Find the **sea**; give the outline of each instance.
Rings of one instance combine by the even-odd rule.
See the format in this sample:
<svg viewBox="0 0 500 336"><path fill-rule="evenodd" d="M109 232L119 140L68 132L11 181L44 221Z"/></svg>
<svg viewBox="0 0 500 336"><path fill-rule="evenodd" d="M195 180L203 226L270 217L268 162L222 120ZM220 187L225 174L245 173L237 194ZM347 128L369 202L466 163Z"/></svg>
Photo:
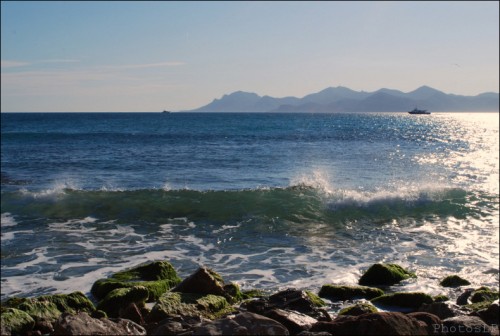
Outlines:
<svg viewBox="0 0 500 336"><path fill-rule="evenodd" d="M456 273L472 282L471 287L499 286L499 113L433 113L429 115L410 115L406 113L343 113L327 114L305 113L145 113L1 113L1 299L78 291L88 294L94 282L115 272L153 260L168 260L183 279L202 265L221 274L225 281L238 283L243 290L258 289L271 292L287 288L305 289L317 292L323 284L355 285L364 271L373 263L396 263L416 273L417 277L391 287L391 291L422 291L432 295L445 294L454 297L459 291L438 286L441 278Z"/></svg>

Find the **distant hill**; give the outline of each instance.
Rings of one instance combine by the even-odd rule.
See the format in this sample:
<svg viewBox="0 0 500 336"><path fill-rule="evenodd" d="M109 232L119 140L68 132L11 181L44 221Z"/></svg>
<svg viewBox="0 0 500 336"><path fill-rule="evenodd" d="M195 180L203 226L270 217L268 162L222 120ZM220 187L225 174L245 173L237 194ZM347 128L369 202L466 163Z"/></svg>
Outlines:
<svg viewBox="0 0 500 336"><path fill-rule="evenodd" d="M410 110L416 107L434 112L499 112L499 94L490 92L472 96L467 96L448 94L427 86L423 86L413 91L407 93L397 90L383 88L374 92L355 91L345 87L339 86L327 88L319 92L307 95L302 98L293 97L275 98L268 96L260 96L254 93L239 91L226 95L219 99L214 99L211 103L196 109L184 112L324 112L328 113L343 112L402 112Z"/></svg>

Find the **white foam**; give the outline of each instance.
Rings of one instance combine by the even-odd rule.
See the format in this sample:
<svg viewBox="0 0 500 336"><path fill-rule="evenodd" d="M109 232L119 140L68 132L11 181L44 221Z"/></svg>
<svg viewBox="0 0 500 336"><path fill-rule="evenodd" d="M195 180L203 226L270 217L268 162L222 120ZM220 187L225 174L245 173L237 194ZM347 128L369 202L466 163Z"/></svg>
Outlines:
<svg viewBox="0 0 500 336"><path fill-rule="evenodd" d="M1 235L2 239L2 241L6 241L14 239L16 235L21 234L32 234L35 232L32 230L18 230L20 231L4 232L2 231Z"/></svg>
<svg viewBox="0 0 500 336"><path fill-rule="evenodd" d="M329 174L326 169L320 168L316 168L308 172L303 172L298 174L290 180L290 186L300 186L311 187L315 189L320 190L328 194L333 193L334 189L330 182L331 178Z"/></svg>
<svg viewBox="0 0 500 336"><path fill-rule="evenodd" d="M1 214L1 219L0 224L1 222L1 227L9 227L14 226L18 224L10 213L6 212Z"/></svg>

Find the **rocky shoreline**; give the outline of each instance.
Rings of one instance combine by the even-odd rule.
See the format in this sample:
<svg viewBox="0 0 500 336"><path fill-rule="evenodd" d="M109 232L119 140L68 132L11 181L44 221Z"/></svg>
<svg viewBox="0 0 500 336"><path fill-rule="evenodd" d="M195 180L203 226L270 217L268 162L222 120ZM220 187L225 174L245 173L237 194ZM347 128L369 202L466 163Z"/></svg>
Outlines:
<svg viewBox="0 0 500 336"><path fill-rule="evenodd" d="M169 261L155 261L116 273L107 278L96 280L91 289L91 298L81 292L40 296L33 298L12 297L1 303L1 335L359 335L499 335L499 288L469 288L470 282L455 275L442 279L440 285L444 287L456 287L462 294L454 301L443 295L433 296L420 292L384 292L391 286L416 275L395 264L373 264L362 276L356 286L347 286L336 284L324 284L318 293L290 288L271 294L256 290L242 292L237 284L225 283L221 275L206 267L201 267L186 279L180 279ZM333 314L329 308L342 303L346 307Z"/></svg>

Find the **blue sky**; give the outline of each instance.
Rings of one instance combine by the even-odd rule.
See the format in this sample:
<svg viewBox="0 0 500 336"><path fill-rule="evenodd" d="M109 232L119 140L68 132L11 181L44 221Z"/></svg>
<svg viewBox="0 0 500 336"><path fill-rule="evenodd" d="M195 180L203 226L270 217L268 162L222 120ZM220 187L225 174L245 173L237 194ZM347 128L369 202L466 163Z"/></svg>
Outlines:
<svg viewBox="0 0 500 336"><path fill-rule="evenodd" d="M333 86L345 86L358 91L374 91L381 88L389 88L409 92L425 84L447 93L474 95L484 92L499 92L499 2L375 2L193 2L85 1L79 2L1 1L1 110L10 112L27 111L150 111L194 109L226 94L239 90L277 97L293 96L300 97Z"/></svg>

